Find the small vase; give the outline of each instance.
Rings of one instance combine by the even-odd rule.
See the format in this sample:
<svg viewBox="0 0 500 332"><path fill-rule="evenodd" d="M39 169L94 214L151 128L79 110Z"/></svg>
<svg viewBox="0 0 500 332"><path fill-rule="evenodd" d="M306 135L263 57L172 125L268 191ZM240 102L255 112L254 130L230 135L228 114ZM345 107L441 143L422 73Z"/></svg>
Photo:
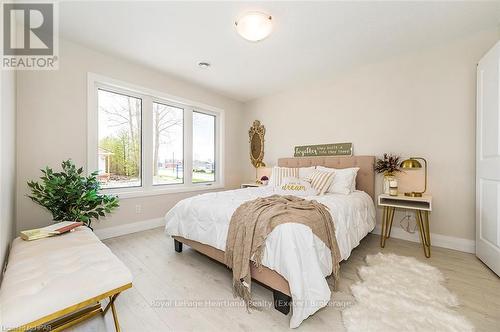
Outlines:
<svg viewBox="0 0 500 332"><path fill-rule="evenodd" d="M398 185L397 180L394 180L390 181L390 196L398 196Z"/></svg>
<svg viewBox="0 0 500 332"><path fill-rule="evenodd" d="M390 194L390 182L396 180L396 179L393 173L389 172L385 172L387 173L384 173L383 186L383 190L384 194Z"/></svg>

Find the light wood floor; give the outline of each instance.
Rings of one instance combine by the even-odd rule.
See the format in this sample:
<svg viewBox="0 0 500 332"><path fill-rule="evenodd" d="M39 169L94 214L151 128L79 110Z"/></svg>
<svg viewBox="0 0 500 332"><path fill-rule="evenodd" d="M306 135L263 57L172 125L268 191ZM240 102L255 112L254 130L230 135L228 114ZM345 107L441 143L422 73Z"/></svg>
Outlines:
<svg viewBox="0 0 500 332"><path fill-rule="evenodd" d="M231 290L231 273L225 267L186 247L181 254L174 252L172 239L166 237L163 228L159 228L103 241L133 271L134 287L124 292L117 300L116 305L123 332L132 331L283 331L289 330L289 318L270 307L248 314L233 297ZM368 235L354 251L348 261L341 264L341 276L338 291L332 295L332 306L324 308L302 323L297 331L320 331L325 330L344 331L341 319L341 309L351 304L350 285L359 280L356 272L358 267L363 265L365 256L380 251L415 257L440 269L448 279L447 287L458 295L463 305L457 310L469 318L479 331L500 331L500 279L473 255L445 249L433 247L431 259L426 259L419 244L396 239L389 239L384 250L379 247L379 236ZM74 327L73 331L114 331L112 316L108 313L105 319L99 317ZM254 299L272 301L272 292L254 282L253 287ZM212 305L207 305L206 301L212 301Z"/></svg>

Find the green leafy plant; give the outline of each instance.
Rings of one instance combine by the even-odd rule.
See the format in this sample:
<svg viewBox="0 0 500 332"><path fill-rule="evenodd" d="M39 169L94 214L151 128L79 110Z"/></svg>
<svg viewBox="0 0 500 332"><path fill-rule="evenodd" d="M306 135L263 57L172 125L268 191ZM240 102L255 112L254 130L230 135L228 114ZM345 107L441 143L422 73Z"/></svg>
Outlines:
<svg viewBox="0 0 500 332"><path fill-rule="evenodd" d="M375 166L375 171L378 173L392 173L399 172L401 171L399 162L400 156L385 153L383 157L383 159L377 159Z"/></svg>
<svg viewBox="0 0 500 332"><path fill-rule="evenodd" d="M99 194L100 184L97 178L97 172L94 172L87 177L83 176L83 168L76 168L72 160L62 161L62 172L54 172L51 168L47 167L41 170L43 174L40 182L31 181L27 182L32 194L27 196L33 201L50 211L55 222L64 221L80 221L90 228L93 219L98 219L106 215L119 206L118 198L116 196Z"/></svg>

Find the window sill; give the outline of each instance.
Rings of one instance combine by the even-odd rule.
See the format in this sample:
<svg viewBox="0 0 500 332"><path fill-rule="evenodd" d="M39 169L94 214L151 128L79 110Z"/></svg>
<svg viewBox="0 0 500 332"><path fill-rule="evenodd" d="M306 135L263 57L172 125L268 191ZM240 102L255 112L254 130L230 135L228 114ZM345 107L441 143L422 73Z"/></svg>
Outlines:
<svg viewBox="0 0 500 332"><path fill-rule="evenodd" d="M149 190L145 190L144 188L136 188L136 191L134 188L112 189L104 189L101 191L103 194L114 195L118 196L119 199L126 199L142 197L164 195L193 192L205 191L224 188L224 185L219 183L213 183L209 184L198 184L189 186L161 188L153 188Z"/></svg>

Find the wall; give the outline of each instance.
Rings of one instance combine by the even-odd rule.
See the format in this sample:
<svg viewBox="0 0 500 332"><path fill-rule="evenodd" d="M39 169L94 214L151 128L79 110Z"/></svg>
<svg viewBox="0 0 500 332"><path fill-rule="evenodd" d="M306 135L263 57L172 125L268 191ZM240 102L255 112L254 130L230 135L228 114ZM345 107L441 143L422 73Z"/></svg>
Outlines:
<svg viewBox="0 0 500 332"><path fill-rule="evenodd" d="M14 236L15 228L15 183L16 171L15 162L16 158L15 141L16 92L15 87L16 83L15 72L11 71L4 71L0 70L0 263L2 268L3 266L10 242Z"/></svg>
<svg viewBox="0 0 500 332"><path fill-rule="evenodd" d="M64 40L60 41L60 69L56 71L19 72L17 81L18 95L18 125L17 226L18 230L43 226L50 222L51 218L49 213L26 198L27 190L26 181L38 178L40 174L39 169L48 166L58 168L61 161L71 157L77 165L86 165L86 153L87 134L86 130L87 112L87 73L91 72L184 98L214 106L225 110L225 149L226 153L225 174L226 188L235 188L241 183L242 165L240 156L247 152L240 151L245 139L242 134L243 125L241 104L202 88L175 78L164 75L154 70L91 50L82 46ZM120 208L108 218L94 224L96 229L123 225L161 217L178 201L194 193L182 193L126 199L122 199ZM139 203L142 207L142 213L136 213L135 207Z"/></svg>
<svg viewBox="0 0 500 332"><path fill-rule="evenodd" d="M319 85L287 91L242 105L208 90L144 67L100 53L66 41L61 41L59 71L36 72L20 71L17 76L17 142L18 146L17 195L17 229L40 227L50 222L50 215L27 198L26 181L40 177L39 169L47 165L57 168L61 160L71 158L78 164L86 165L86 72L92 72L218 107L226 110L226 188L235 188L244 180L252 179L255 173L249 166L247 151L247 130L254 119L260 119L267 128L265 161L271 166L279 157L291 156L295 145L353 141L355 154L381 155L386 152L427 157L429 164L429 191L434 197L434 210L432 214L431 229L433 233L470 240L474 239L475 105L475 70L477 62L499 37L497 29L484 32L431 49L396 57L347 71ZM99 229L123 225L132 225L136 222L160 217L179 200L193 193L183 193L122 200L120 209L107 219L94 225ZM416 172L404 176L400 186L402 190L414 189L422 174ZM136 214L135 204L142 204L142 213ZM377 191L381 189L381 176L377 180ZM402 216L398 214L395 218L395 226Z"/></svg>
<svg viewBox="0 0 500 332"><path fill-rule="evenodd" d="M298 145L343 142L353 142L355 155L380 155L386 152L393 152L405 157L412 155L425 157L429 163L429 191L433 196L433 211L431 217L431 229L433 233L470 240L475 239L475 113L476 63L497 40L499 35L497 30L483 32L436 48L389 59L381 63L372 64L349 71L324 84L285 92L254 101L246 105L246 126L250 126L254 119L260 119L266 127L265 161L268 165L276 163L278 157L293 156L293 146ZM403 190L417 186L422 174L416 173L406 174L400 182ZM381 176L377 176L377 192L381 192ZM246 173L248 178L252 178L254 171L248 168ZM398 225L402 215L398 213L393 224Z"/></svg>

